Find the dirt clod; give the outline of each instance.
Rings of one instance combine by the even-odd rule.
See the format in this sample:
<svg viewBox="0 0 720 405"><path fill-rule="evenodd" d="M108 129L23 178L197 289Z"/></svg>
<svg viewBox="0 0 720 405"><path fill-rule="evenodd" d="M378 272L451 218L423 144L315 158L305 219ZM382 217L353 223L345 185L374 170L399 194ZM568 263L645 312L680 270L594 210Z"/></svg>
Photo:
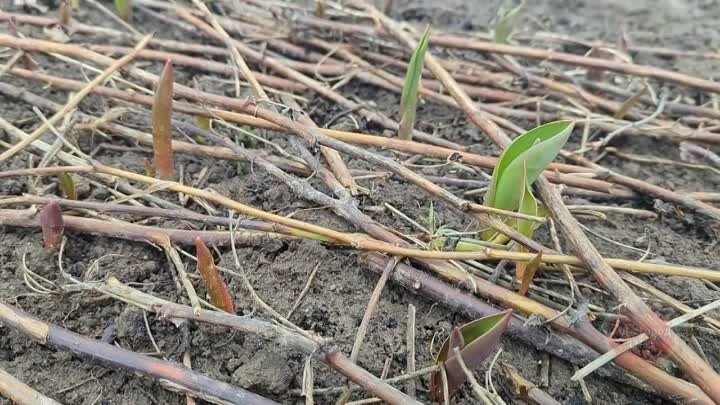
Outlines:
<svg viewBox="0 0 720 405"><path fill-rule="evenodd" d="M232 376L232 381L242 387L257 392L262 392L276 394L280 394L286 391L289 387L294 378L294 374L289 366L288 359L282 354L276 351L262 351L257 353L246 363L236 369Z"/></svg>

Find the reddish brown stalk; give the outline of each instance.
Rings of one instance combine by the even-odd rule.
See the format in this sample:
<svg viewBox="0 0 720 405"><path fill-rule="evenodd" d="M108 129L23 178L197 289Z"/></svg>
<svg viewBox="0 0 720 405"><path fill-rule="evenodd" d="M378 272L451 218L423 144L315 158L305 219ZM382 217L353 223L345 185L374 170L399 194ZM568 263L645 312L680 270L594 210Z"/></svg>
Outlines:
<svg viewBox="0 0 720 405"><path fill-rule="evenodd" d="M38 221L41 227L43 235L44 245L47 250L57 250L61 246L64 234L64 223L62 213L60 206L57 202L51 202L44 207L38 216Z"/></svg>
<svg viewBox="0 0 720 405"><path fill-rule="evenodd" d="M461 305L460 309L467 311L471 311L471 316L482 316L488 314L487 312L473 313L476 309L472 308L485 308L486 304L462 293L457 292L460 296L449 293L456 289L440 283L424 273L413 273L415 276L408 275L407 270L409 267L401 263L393 274L391 278L401 277L402 283L415 291L421 285L421 292L435 294L430 296L443 297L444 302L453 305ZM6 213L10 213L12 221L5 221L2 223L23 226L31 222L32 215L27 211L3 210L0 213L0 218L7 217ZM485 283L479 285L482 292L489 294L504 303L509 301L501 294L514 294L481 279L476 279L480 283ZM77 219L87 223L81 232L95 233L100 229L96 224L104 222L85 218L67 217L69 226L76 230L74 221L69 219ZM557 349L562 353L568 354L564 350L568 349L567 345L558 343L559 340L554 339L550 342L544 338L540 338L532 344L540 344L548 350L556 343L560 344ZM529 313L541 313L545 316L552 317L554 312L547 313L543 312L532 306L515 306L524 312ZM122 237L127 237L127 234L118 234L116 224L112 224L108 223L107 229L114 229L115 234L105 236ZM521 336L529 337L534 335L531 331L539 332L539 330L531 328L526 332L522 332ZM387 260L381 255L373 254L372 257L376 257L381 262L384 267ZM650 375L654 375L653 370L660 372L652 366L644 365ZM521 303L527 305L533 301L522 297ZM520 322L515 324L519 327L527 328ZM577 357L573 359L581 362L581 357ZM454 279L459 282L462 282L462 278ZM488 311L488 309L479 309L482 311ZM597 333L602 338L604 338L601 334ZM421 277L420 279L411 277ZM458 298L464 296L468 298ZM473 304L468 304L468 300ZM513 327L511 322L511 331Z"/></svg>
<svg viewBox="0 0 720 405"><path fill-rule="evenodd" d="M477 286L476 293L484 298L527 315L536 315L552 321L551 325L560 331L574 337L598 352L605 353L617 345L596 329L586 317L574 320L569 315L560 315L557 311L481 278L474 277ZM390 278L410 290L465 313L472 318L482 317L499 311L487 308L487 304L476 298L444 283L429 275L403 263L398 263ZM696 386L680 379L671 376L665 372L630 352L626 352L615 359L615 363L651 386L668 398L679 399L687 403L712 405L713 401ZM380 273L388 263L388 258L374 252L361 257L375 273ZM513 318L508 327L508 332L511 336L523 339L528 339L523 321ZM534 338L530 338L531 344L537 344ZM555 345L545 339L544 344ZM453 283L461 281L450 279ZM566 347L563 343L559 348Z"/></svg>
<svg viewBox="0 0 720 405"><path fill-rule="evenodd" d="M663 200L683 205L715 219L720 219L720 210L712 206L651 184L640 180L610 172L597 164L593 164L591 167L601 173L604 178L608 178L619 184ZM358 64L392 83L397 87L402 84L400 79L384 72L380 71L361 59L343 49L337 49L337 53L353 63ZM574 97L579 90L573 87L547 79L537 77L533 75L533 78L543 84ZM581 96L596 103L612 111L617 111L620 107L619 103L606 100L583 91ZM715 142L718 138L718 134L711 134L705 131L699 131L689 130L693 133L687 135L693 139L699 139L705 141ZM426 91L421 91L424 95L441 102L453 106L458 106L451 97L449 102L448 97L436 95ZM328 43L321 40L313 39L306 42L330 50ZM511 67L514 72L519 73L516 68Z"/></svg>
<svg viewBox="0 0 720 405"><path fill-rule="evenodd" d="M397 131L399 127L398 123L392 120L380 112L372 111L365 106L352 101L319 82L296 71L272 57L252 49L241 41L233 40L233 44L239 52L249 59L269 67L281 74L291 79L296 80L304 84L320 95L352 111L356 111L369 121L374 122L390 130ZM208 25L193 15L186 9L178 6L174 9L178 15L214 38L221 39L217 33ZM412 137L426 142L461 149L460 145L445 141L437 137L414 129Z"/></svg>
<svg viewBox="0 0 720 405"><path fill-rule="evenodd" d="M204 17L210 21L212 25L212 30L205 29L206 32L213 33L222 40L230 50L235 62L239 67L248 83L249 83L254 95L261 100L268 100L268 96L255 77L254 73L250 70L240 53L244 49L234 44L232 39L217 21L217 19L203 3L199 0L192 1L203 13ZM350 189L352 194L357 194L357 186L350 172L339 153L334 150L321 145L321 150L334 174L335 178L333 180L342 186ZM301 123L313 127L317 130L317 126L310 118L303 114L300 119ZM290 98L290 107L301 111L295 101ZM275 110L274 106L270 104L269 109ZM316 168L321 166L317 163Z"/></svg>
<svg viewBox="0 0 720 405"><path fill-rule="evenodd" d="M46 120L27 137L0 154L0 162L5 161L20 151L35 140L39 138L55 124L59 122L64 116L74 110L84 98L87 95L97 86L102 84L118 70L131 61L134 57L136 52L145 47L151 38L151 34L144 37L136 46L133 51L118 60L108 64L106 69L83 87L79 92L71 97L62 109L47 120ZM8 35L0 34L0 42L3 39L13 39L23 41L26 39L15 38Z"/></svg>
<svg viewBox="0 0 720 405"><path fill-rule="evenodd" d="M284 327L273 324L246 316L238 316L218 311L210 311L202 309L196 311L191 307L160 299L129 287L121 283L117 279L111 278L104 285L97 287L102 291L110 294L115 298L119 297L128 302L150 311L159 312L170 318L186 319L208 324L222 326L241 332L255 335L268 340L273 340L276 344L286 346L299 351L308 356L316 356L320 361L339 372L371 393L392 404L403 404L422 405L402 393L384 381L376 377L352 362L347 362L345 356L341 353L324 347L327 342L316 336L297 333Z"/></svg>
<svg viewBox="0 0 720 405"><path fill-rule="evenodd" d="M80 233L106 237L111 237L142 242L161 240L168 237L173 244L184 246L193 246L198 236L212 245L221 246L226 246L230 244L229 233L225 231L184 230L146 226L120 222L111 222L102 220L65 215L61 217L64 230ZM5 225L23 227L40 227L40 219L35 217L33 212L26 210L16 210L0 209L0 224ZM265 240L271 240L275 239L284 240L295 239L289 236L270 232L256 232L244 231L235 233L236 243L253 245L258 244ZM60 246L59 241L56 246Z"/></svg>
<svg viewBox="0 0 720 405"><path fill-rule="evenodd" d="M495 86L499 83L508 83L513 79L505 74L485 72L459 62L439 59L443 67L454 72L454 78L465 83ZM151 44L178 51L203 54L220 55L228 54L225 49L213 46L193 44L169 40L150 40ZM681 133L677 133L678 127L668 130L653 130L658 135L682 139L692 139L705 142L717 142L717 135L709 132L683 128ZM371 28L331 21L313 21L313 17L301 16L295 22L345 32L372 32ZM327 60L323 65L296 63L288 60L289 65L308 73L323 72L323 74L338 75L347 72L347 67L340 65L331 66ZM716 119L719 113L713 109L670 102L666 112L695 114ZM19 23L43 26L49 26L56 23L55 19L37 16L4 13L0 11L0 20L16 19ZM75 32L105 35L122 36L130 39L136 38L127 33L107 28L87 25L74 22L72 27ZM469 95L493 99L496 94L491 90L475 87L463 87ZM270 77L266 78L261 74L256 73L259 82L273 87L294 86L290 83L277 82L278 78ZM368 59L377 60L384 64L397 61L382 55L361 51ZM268 45L287 51L290 45L283 41L270 39ZM295 46L294 57L304 58L310 55L303 49ZM598 123L601 128L609 130L615 129L612 124ZM230 27L236 21L221 19L222 25ZM427 87L432 88L438 83L433 80L426 80ZM362 80L367 78L367 74L359 72L357 77ZM640 131L633 129L625 132L632 134ZM603 86L598 82L591 85ZM687 120L694 117L683 117ZM163 61L169 59L164 56ZM210 64L216 64L210 60Z"/></svg>
<svg viewBox="0 0 720 405"><path fill-rule="evenodd" d="M564 95L584 101L595 107L611 112L615 114L623 110L623 104L588 92L578 87L535 75L527 72L517 65L498 55L493 55L495 60L503 67L517 76L521 77ZM720 143L720 135L700 129L688 128L671 121L655 118L649 122L668 130L654 130L649 134L652 136L664 137L678 141L685 140L685 139L711 143ZM641 113L632 112L625 112L623 115L635 120L640 120L645 118ZM603 129L608 129L608 125L598 125Z"/></svg>
<svg viewBox="0 0 720 405"><path fill-rule="evenodd" d="M172 180L175 176L174 159L172 147L172 128L171 119L173 107L173 95L174 69L171 61L167 60L156 86L152 107L153 146L154 154L155 171L158 178L166 180Z"/></svg>
<svg viewBox="0 0 720 405"><path fill-rule="evenodd" d="M554 51L514 45L502 44L476 39L465 38L451 35L443 34L430 37L431 44L449 48L473 50L483 52L495 53L559 63L611 71L632 75L657 79L720 94L720 84L715 82L652 66L633 64Z"/></svg>
<svg viewBox="0 0 720 405"><path fill-rule="evenodd" d="M583 261L601 285L610 291L619 302L623 304L628 316L649 336L654 339L682 370L710 397L716 402L720 404L720 376L658 317L630 288L607 263L589 240L565 206L559 193L542 175L536 182L543 201L561 230L565 233ZM503 148L510 144L510 139L473 106L469 98L446 71L435 60L429 51L426 55L426 64L454 97L471 120L477 125L499 146ZM354 2L378 19L391 33L411 49L415 47L415 41L396 27L396 23L366 3L358 1Z"/></svg>
<svg viewBox="0 0 720 405"><path fill-rule="evenodd" d="M365 370L360 368L352 361L339 352L331 352L326 355L326 360L329 365L335 369L348 376L351 380L370 392L374 388L372 384L371 374ZM387 403L393 405L423 405L418 400L411 399L400 391L392 387L392 390L388 390L387 394L383 400Z"/></svg>
<svg viewBox="0 0 720 405"><path fill-rule="evenodd" d="M137 59L151 60L163 62L170 60L174 66L186 66L201 70L208 72L217 73L228 76L232 76L234 71L233 67L225 63L217 62L209 59L189 56L178 53L154 50L144 50L137 54ZM297 82L258 72L253 72L259 83L268 87L285 90L293 92L302 92L307 90L307 86ZM110 57L123 53L130 48L125 47L102 45L89 45L88 48L96 52L98 52Z"/></svg>
<svg viewBox="0 0 720 405"><path fill-rule="evenodd" d="M623 185L649 196L686 207L716 220L720 221L720 209L710 204L706 203L691 195L684 195L661 187L653 184L608 170L601 166L581 156L573 155L575 160L601 173L599 177L612 180L614 183Z"/></svg>
<svg viewBox="0 0 720 405"><path fill-rule="evenodd" d="M216 269L212 254L200 237L197 237L195 241L197 261L197 267L204 280L207 287L210 298L210 302L217 307L229 313L234 314L235 312L233 301L226 284L222 277Z"/></svg>
<svg viewBox="0 0 720 405"><path fill-rule="evenodd" d="M620 109L621 104L599 96L586 92L580 88L572 86L523 71L521 77L528 79L552 90L609 111L616 112ZM454 72L453 78L459 81L486 84L496 86L500 83L508 83L512 81L512 77L466 66L462 63L435 58L443 68ZM716 143L720 142L720 138L718 134L703 130L685 127L666 120L656 119L653 121L665 129L653 129L652 136L659 136L677 140L687 139L703 142ZM342 32L367 34L372 31L369 27L332 21L318 20L308 16L303 16L293 22L301 21L309 25ZM519 116L521 111L514 110L504 111L492 106L484 105L481 109L488 113L502 115ZM382 87L388 87L380 81L369 79L367 73L359 72L356 77ZM606 130L613 130L617 128L615 124L600 122L595 125ZM695 107L692 112L708 116L715 116L716 112L711 109L705 109L697 112ZM475 73L468 78L458 71L468 69ZM475 96L475 91L465 86L460 86L470 96ZM454 105L446 99L438 98L435 93L433 97L448 105ZM645 130L633 129L625 134L641 133ZM633 112L632 117L637 120L643 117ZM494 116L488 115L503 127L510 128L500 123ZM682 104L676 103L682 111L686 110ZM335 70L342 66L328 66ZM514 73L518 74L517 69L511 69ZM496 93L489 98L493 99L498 94ZM376 61L379 55L373 55ZM381 59L384 64L388 60ZM299 70L303 67L296 65ZM501 62L501 66L508 66ZM313 69L312 65L306 69ZM560 119L558 116L551 119Z"/></svg>
<svg viewBox="0 0 720 405"><path fill-rule="evenodd" d="M539 60L555 62L604 70L667 81L716 93L720 93L720 84L706 79L701 79L683 74L651 66L632 64L553 51L522 46L517 46L497 43L475 38L470 38L447 34L437 34L430 37L430 44L449 48L474 50L482 52L498 53ZM300 23L351 34L361 34L371 37L379 34L373 27L319 19L308 16L299 16L296 20ZM413 39L417 39L420 35L415 34Z"/></svg>
<svg viewBox="0 0 720 405"><path fill-rule="evenodd" d="M0 200L1 205L14 204L35 204L46 205L52 202L57 202L62 207L68 209L76 208L93 210L99 213L117 213L135 215L143 217L159 217L198 222L203 225L232 226L242 229L254 230L271 233L278 233L291 236L293 229L267 222L244 219L234 221L227 217L213 216L201 214L188 210L170 209L120 204L105 202L81 201L66 199L44 197L29 195L25 195L21 197Z"/></svg>
<svg viewBox="0 0 720 405"><path fill-rule="evenodd" d="M41 321L14 307L0 303L0 319L7 327L22 333L37 343L65 351L69 351L100 362L112 367L138 373L171 386L174 390L183 392L216 404L249 405L278 405L277 403L248 391L208 377L195 371L188 369L181 364L154 358L136 353L120 347L82 336L63 328Z"/></svg>
<svg viewBox="0 0 720 405"><path fill-rule="evenodd" d="M242 155L238 154L227 148L193 144L175 140L172 147L177 152L230 160L245 159ZM455 153L463 159L467 158L466 163L473 162L482 167L492 168L496 158L437 148L430 145L416 144L420 148L430 148L424 152L420 151L415 153L426 154L447 158ZM4 83L0 83L0 92L52 111L58 110L60 106L46 99L35 95L23 89ZM136 130L112 123L104 122L99 125L112 133L128 137L146 145L152 145L152 136ZM613 187L603 186L613 194L609 194L570 187L563 189L569 193L578 194L595 198L635 198L634 193ZM267 156L266 159L284 170L303 175L308 176L313 173L309 168L296 162ZM559 175L557 171L572 170L580 167L560 164L550 166L554 171L547 171L546 175L553 181L579 180L583 182L602 184L600 181ZM429 176L428 179L434 182L473 188L484 187L484 185L464 180ZM107 88L100 88L112 93L111 97L120 97L127 96L127 100L148 104L152 102L152 98L146 96L141 100L137 100L138 95L131 95L126 92ZM80 82L69 81L48 76L47 80L51 81L55 87L63 87L72 89L74 85L81 86ZM392 149L396 147L383 144L389 138L358 134L358 136L378 140L367 144ZM353 133L320 129L320 131L328 135L346 134L350 143L358 143L353 138ZM174 107L180 111L186 111L190 113L208 113L183 104L175 103ZM250 125L257 125L258 120L248 116ZM282 129L264 121L259 121L274 129ZM232 116L222 115L230 121L237 122ZM699 196L695 199L711 198L714 196ZM88 121L94 120L92 116L87 116ZM402 144L398 150L404 150Z"/></svg>
<svg viewBox="0 0 720 405"><path fill-rule="evenodd" d="M447 159L452 158L458 158L466 163L486 168L492 168L497 161L495 157L482 156L447 148L391 138L320 128L316 130L325 135L342 141L360 145L374 146ZM633 194L624 189L619 188L607 182L583 177L566 175L562 172L573 173L592 172L592 170L578 166L555 163L550 165L545 174L551 181L563 183L567 185L610 194L625 198L632 198ZM177 111L195 115L222 118L230 122L261 128L289 132L290 130L271 122L248 115L219 110L209 110L193 106L185 103L175 102L172 107ZM57 77L16 68L12 68L9 73L24 78L43 81L54 86L71 90L78 88L82 82ZM152 105L152 97L130 93L120 90L107 87L98 87L92 92L105 96L145 105ZM267 110L258 107L255 112L262 113ZM204 147L199 145L195 147L199 150Z"/></svg>

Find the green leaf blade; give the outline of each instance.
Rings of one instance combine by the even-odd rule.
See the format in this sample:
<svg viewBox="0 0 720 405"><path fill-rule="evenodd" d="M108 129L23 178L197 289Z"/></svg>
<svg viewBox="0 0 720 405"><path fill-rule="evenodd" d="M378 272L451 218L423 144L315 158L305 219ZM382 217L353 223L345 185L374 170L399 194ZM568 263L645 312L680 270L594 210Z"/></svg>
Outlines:
<svg viewBox="0 0 720 405"><path fill-rule="evenodd" d="M67 199L73 200L77 200L77 194L75 185L74 181L72 177L69 173L61 173L59 176L61 186L63 193Z"/></svg>
<svg viewBox="0 0 720 405"><path fill-rule="evenodd" d="M428 24L411 57L406 74L401 96L401 116L398 136L402 139L410 140L412 137L412 131L415 125L418 96L424 65L424 59L429 43L430 27Z"/></svg>
<svg viewBox="0 0 720 405"><path fill-rule="evenodd" d="M574 126L574 121L565 120L552 122L533 129L515 139L501 155L498 164L493 172L492 180L485 197L485 205L496 208L507 210L514 210L518 207L523 191L517 187L522 181L523 176L526 176L526 182L531 185L545 169L555 158L568 139Z"/></svg>
<svg viewBox="0 0 720 405"><path fill-rule="evenodd" d="M524 167L523 174L523 179L521 184L522 192L518 208L518 212L526 215L539 216L539 210L537 201L532 192L532 189L527 178L527 169ZM540 225L539 222L521 219L516 219L516 229L525 236L531 238L534 232Z"/></svg>
<svg viewBox="0 0 720 405"><path fill-rule="evenodd" d="M460 351L464 364L471 370L479 367L486 358L495 351L501 337L512 317L512 309L475 320L455 329L449 338L444 342L436 359L436 364L442 363L446 370L447 377L448 391L451 396L465 381L466 377L460 366L457 357L451 352L451 347L461 341L465 343ZM443 400L443 385L440 371L431 374L431 390L436 400ZM458 328L462 337L456 335Z"/></svg>
<svg viewBox="0 0 720 405"><path fill-rule="evenodd" d="M494 30L494 41L497 43L508 44L513 31L515 18L518 13L524 6L524 2L516 7L508 10L501 10L498 14L498 18Z"/></svg>

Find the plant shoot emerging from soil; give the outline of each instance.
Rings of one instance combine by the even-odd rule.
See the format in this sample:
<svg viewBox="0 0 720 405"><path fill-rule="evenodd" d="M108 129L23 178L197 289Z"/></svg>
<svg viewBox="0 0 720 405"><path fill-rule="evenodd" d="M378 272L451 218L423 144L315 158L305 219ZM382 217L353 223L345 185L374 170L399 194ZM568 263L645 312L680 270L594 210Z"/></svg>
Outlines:
<svg viewBox="0 0 720 405"><path fill-rule="evenodd" d="M430 26L428 25L425 30L412 55L407 71L401 95L401 116L399 130L399 139L412 140L412 132L415 125L418 96L419 89L421 85L421 80L424 63L424 57L429 44Z"/></svg>
<svg viewBox="0 0 720 405"><path fill-rule="evenodd" d="M207 287L211 303L226 312L234 314L235 312L233 301L227 286L222 277L219 273L216 267L211 253L202 239L198 237L195 242L196 248L198 270L202 277Z"/></svg>
<svg viewBox="0 0 720 405"><path fill-rule="evenodd" d="M173 98L174 69L171 61L167 60L155 90L154 100L152 108L153 144L156 177L165 180L171 180L175 178L174 160L172 146L172 126L171 121Z"/></svg>
<svg viewBox="0 0 720 405"><path fill-rule="evenodd" d="M434 362L444 368L447 381L443 381L442 371L437 371L431 374L430 386L432 394L436 400L440 401L444 399L445 384L450 398L466 380L466 376L453 350L458 349L463 363L471 370L478 368L487 357L495 351L512 315L512 310L508 310L493 315L475 320L459 327L455 327L443 344Z"/></svg>
<svg viewBox="0 0 720 405"><path fill-rule="evenodd" d="M44 245L47 250L54 251L60 248L62 242L64 231L64 221L63 221L61 208L58 202L54 201L45 206L40 212L38 217L41 227L43 235Z"/></svg>
<svg viewBox="0 0 720 405"><path fill-rule="evenodd" d="M127 22L132 22L132 0L115 0L114 2L117 14L122 19Z"/></svg>

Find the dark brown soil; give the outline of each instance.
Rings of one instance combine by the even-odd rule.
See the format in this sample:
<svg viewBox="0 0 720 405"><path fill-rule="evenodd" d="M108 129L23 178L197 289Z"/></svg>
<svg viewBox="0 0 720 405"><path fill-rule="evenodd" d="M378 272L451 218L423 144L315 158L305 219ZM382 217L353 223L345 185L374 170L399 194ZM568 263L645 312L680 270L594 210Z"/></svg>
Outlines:
<svg viewBox="0 0 720 405"><path fill-rule="evenodd" d="M291 320L299 326L332 339L348 354L372 289L379 278L358 261L356 253L308 241L239 247L238 256L258 294L280 314L290 310L314 266L320 268L307 296ZM623 22L631 39L638 43L678 48L714 49L720 45L716 25L720 9L714 1L555 1L531 2L523 22L526 31L545 30L569 34L585 39L615 41ZM60 283L55 257L44 252L39 230L0 226L0 301L16 305L40 318L89 337L100 338L109 327L116 327L116 344L137 352L155 352L141 313L118 302L88 294L40 296L30 291L23 281L20 265L24 255L28 269ZM189 348L194 368L211 377L235 384L285 403L301 403L290 391L300 387L304 357L299 353L220 328L194 324L185 337L172 323L147 315L151 331L164 357L180 362L184 348ZM185 404L185 398L133 373L105 368L64 352L43 348L19 333L0 324L0 367L42 392L66 404L164 404ZM596 234L644 250L650 242L654 260L720 269L720 251L712 224L693 213L649 199L622 203L628 207L654 210L661 215L655 222L610 213L607 220L582 220ZM452 327L468 320L392 284L385 290L359 356L359 365L378 375L387 359L391 359L389 376L401 375L405 368L406 313L409 303L417 307L417 358L419 366L432 365L432 354ZM146 291L173 300L179 300L164 253L147 244L70 234L63 259L65 270L82 277L95 262L99 264L93 279L115 276ZM177 156L189 179L206 166L210 171L208 187L244 203L306 220L339 230L355 231L352 226L329 212L299 199L286 187L259 170L229 162ZM499 2L433 1L396 1L395 17L456 30L486 31ZM403 219L372 209L388 202L419 222L428 215L429 201L420 190L395 180L362 182L373 192L360 202L379 222L404 232L415 232ZM710 172L607 158L602 162L613 169L678 191L720 191L720 177ZM479 152L498 153L457 111L426 104L419 113L421 128L449 140L473 146ZM595 404L660 403L660 399L628 386L592 376L586 380ZM642 277L664 291L695 306L720 296L701 281L672 277ZM548 392L563 404L583 404L580 385L568 381L574 369L562 360L552 359ZM501 360L515 365L530 379L538 383L540 353L506 337ZM625 151L679 160L676 143L636 137L621 145ZM395 116L400 97L368 86L351 83L342 93L373 101L379 109ZM641 57L636 62L658 64L711 78L716 76L718 62ZM28 130L38 121L29 106L0 96L1 116ZM142 173L145 153L104 151L96 157L104 163ZM253 304L238 278L228 281L239 314L253 314ZM341 110L308 93L313 118L321 124ZM712 365L720 366L720 349L715 336L697 330L696 335ZM603 255L636 259L643 254L591 236ZM65 93L5 76L0 80L23 86L54 101L63 102ZM182 34L172 29L158 29L157 22L138 12L137 27L144 31L157 30L162 38L182 39ZM18 195L28 191L27 179L3 179L0 183L1 195ZM339 386L345 380L318 365L315 387ZM435 207L443 222L459 230L469 223L439 205ZM84 22L113 26L88 5L76 17ZM96 114L111 107L103 100L91 96L82 105L82 110ZM193 78L203 83L204 73L180 68L176 81L191 83ZM596 304L611 312L616 302L586 290ZM27 154L0 165L0 170L27 167ZM86 199L107 199L104 191L86 187ZM232 95L232 86L205 82L211 90ZM468 389L456 396L455 404L475 403ZM83 78L76 67L60 64L66 77ZM222 264L232 265L230 249L222 249ZM2 10L18 11L9 0L0 1ZM317 403L334 403L336 397L316 397ZM545 243L550 240L545 230L538 231L537 238ZM349 160L352 168L369 168L364 162ZM83 138L79 144L90 151L93 140ZM24 27L20 31L40 37L43 33ZM39 179L39 185L54 184L52 179ZM568 292L555 285L545 286L564 294ZM677 314L658 306L668 318ZM597 321L603 331L613 326ZM579 276L579 281L592 283L588 276ZM37 56L44 65L51 60ZM146 69L159 71L156 63ZM0 139L11 142L1 131Z"/></svg>

